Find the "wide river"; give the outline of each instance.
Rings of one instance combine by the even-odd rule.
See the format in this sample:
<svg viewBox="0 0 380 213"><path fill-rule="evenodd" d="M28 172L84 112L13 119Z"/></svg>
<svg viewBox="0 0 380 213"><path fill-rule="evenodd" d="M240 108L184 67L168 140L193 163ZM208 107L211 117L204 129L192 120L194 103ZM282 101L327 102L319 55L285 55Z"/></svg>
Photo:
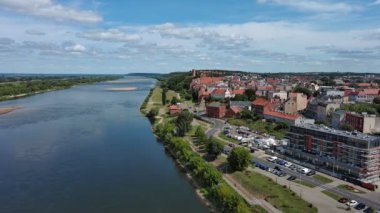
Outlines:
<svg viewBox="0 0 380 213"><path fill-rule="evenodd" d="M162 144L158 143L152 133L149 121L139 113L139 107L155 82L150 79L129 77L118 83L100 83L75 87L70 89L51 92L11 101L1 102L0 107L18 105L24 107L9 114L0 116L0 212L29 213L50 213L143 212L208 212L207 208L199 200L193 188L182 173L178 171L172 159L166 155ZM107 89L116 87L137 87L136 91L123 92L107 91Z"/></svg>

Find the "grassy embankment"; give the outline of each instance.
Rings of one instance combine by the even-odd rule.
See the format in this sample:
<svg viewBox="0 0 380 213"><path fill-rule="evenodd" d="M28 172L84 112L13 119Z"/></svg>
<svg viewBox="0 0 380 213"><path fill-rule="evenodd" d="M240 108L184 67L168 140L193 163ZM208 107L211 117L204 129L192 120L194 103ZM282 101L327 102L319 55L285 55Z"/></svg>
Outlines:
<svg viewBox="0 0 380 213"><path fill-rule="evenodd" d="M276 128L278 124L275 123L258 121L253 122L248 120L243 119L239 119L231 118L233 119L228 119L228 122L233 125L238 126L245 126L251 129L265 133L276 137L276 139L282 139L285 137L286 133L286 131L282 129L278 130L276 130Z"/></svg>
<svg viewBox="0 0 380 213"><path fill-rule="evenodd" d="M265 176L255 172L249 171L243 172L236 172L233 174L234 178L246 188L251 193L255 196L263 198L275 207L284 212L287 213L287 212L292 213L317 212L317 208L314 207L310 204L302 199L301 197L291 190L286 187L288 186L282 186L276 183L271 179Z"/></svg>

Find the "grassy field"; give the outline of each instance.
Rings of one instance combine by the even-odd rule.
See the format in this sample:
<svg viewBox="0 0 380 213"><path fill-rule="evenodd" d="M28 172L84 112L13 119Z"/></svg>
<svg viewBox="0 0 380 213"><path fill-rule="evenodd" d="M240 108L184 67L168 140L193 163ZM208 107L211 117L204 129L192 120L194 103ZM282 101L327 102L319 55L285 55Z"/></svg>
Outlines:
<svg viewBox="0 0 380 213"><path fill-rule="evenodd" d="M231 124L238 126L245 126L251 129L258 131L274 136L278 139L282 139L285 137L286 133L286 131L281 129L282 130L275 130L275 126L276 128L277 124L273 123L259 121L253 122L241 119L230 119L227 121Z"/></svg>
<svg viewBox="0 0 380 213"><path fill-rule="evenodd" d="M316 174L316 175L313 176L313 178L321 182L326 183L330 183L334 181L324 176Z"/></svg>
<svg viewBox="0 0 380 213"><path fill-rule="evenodd" d="M171 101L173 97L177 97L178 99L178 97L175 91L171 90L167 90L169 91L166 93L167 100L170 102Z"/></svg>
<svg viewBox="0 0 380 213"><path fill-rule="evenodd" d="M328 190L325 190L321 191L321 192L328 196L337 201L341 198L340 196L332 192L326 191Z"/></svg>
<svg viewBox="0 0 380 213"><path fill-rule="evenodd" d="M238 181L249 191L256 197L262 197L274 206L280 210L286 213L302 213L306 212L310 213L317 212L317 208L313 207L312 205L305 201L294 192L286 187L275 183L273 180L263 175L253 172L245 171L247 172L236 172L233 174L234 178Z"/></svg>

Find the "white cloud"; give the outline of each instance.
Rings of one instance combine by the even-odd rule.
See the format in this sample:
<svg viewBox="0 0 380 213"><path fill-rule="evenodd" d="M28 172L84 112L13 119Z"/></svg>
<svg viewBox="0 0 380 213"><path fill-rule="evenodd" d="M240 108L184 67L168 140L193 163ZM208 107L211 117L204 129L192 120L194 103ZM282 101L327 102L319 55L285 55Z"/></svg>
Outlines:
<svg viewBox="0 0 380 213"><path fill-rule="evenodd" d="M82 37L91 40L99 41L118 42L124 42L137 41L141 39L142 38L138 35L125 33L118 29L109 29L111 30L100 31L96 31L81 33L83 34L78 34L79 37Z"/></svg>
<svg viewBox="0 0 380 213"><path fill-rule="evenodd" d="M65 51L66 50L70 52L85 52L86 50L86 49L83 45L79 44L76 44L72 46L65 47Z"/></svg>
<svg viewBox="0 0 380 213"><path fill-rule="evenodd" d="M380 5L380 0L376 0L373 4L378 5Z"/></svg>
<svg viewBox="0 0 380 213"><path fill-rule="evenodd" d="M348 12L355 11L360 9L360 7L353 5L341 2L336 3L334 2L323 1L311 0L257 0L258 3L262 4L269 3L273 4L286 6L294 8L298 10L305 11L320 12L324 13L339 12Z"/></svg>
<svg viewBox="0 0 380 213"><path fill-rule="evenodd" d="M53 19L59 21L73 21L85 23L97 23L102 21L102 17L94 11L81 10L68 7L56 3L51 0L0 0L0 6L19 13L40 17Z"/></svg>

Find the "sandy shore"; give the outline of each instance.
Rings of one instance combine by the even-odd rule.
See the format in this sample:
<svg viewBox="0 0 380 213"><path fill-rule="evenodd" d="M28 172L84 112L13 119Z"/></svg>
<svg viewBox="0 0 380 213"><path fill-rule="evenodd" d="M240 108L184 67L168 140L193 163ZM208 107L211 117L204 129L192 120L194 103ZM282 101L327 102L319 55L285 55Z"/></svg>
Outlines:
<svg viewBox="0 0 380 213"><path fill-rule="evenodd" d="M9 107L0 107L0 115L6 114L11 112L13 111L22 108L19 106L13 106Z"/></svg>
<svg viewBox="0 0 380 213"><path fill-rule="evenodd" d="M119 88L111 88L105 89L108 91L133 91L137 89L137 87L121 87Z"/></svg>

